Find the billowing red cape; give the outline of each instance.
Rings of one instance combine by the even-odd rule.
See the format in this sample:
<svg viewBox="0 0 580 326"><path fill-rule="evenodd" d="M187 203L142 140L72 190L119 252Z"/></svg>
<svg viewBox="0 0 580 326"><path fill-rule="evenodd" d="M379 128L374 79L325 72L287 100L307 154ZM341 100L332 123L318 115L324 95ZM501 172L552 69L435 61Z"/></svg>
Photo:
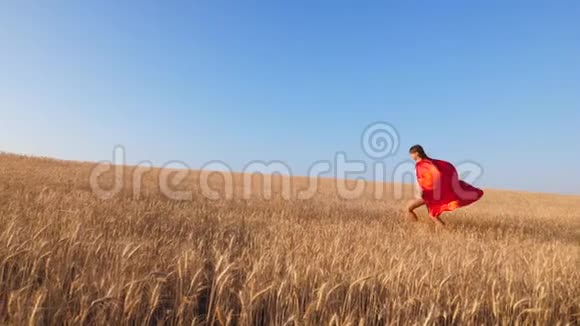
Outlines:
<svg viewBox="0 0 580 326"><path fill-rule="evenodd" d="M430 215L436 217L446 211L451 211L470 204L480 199L483 195L483 191L465 182L460 180L457 172L455 168L451 163L444 161L432 159L423 159L416 163L416 171L418 182L422 191L422 197L425 201Z"/></svg>

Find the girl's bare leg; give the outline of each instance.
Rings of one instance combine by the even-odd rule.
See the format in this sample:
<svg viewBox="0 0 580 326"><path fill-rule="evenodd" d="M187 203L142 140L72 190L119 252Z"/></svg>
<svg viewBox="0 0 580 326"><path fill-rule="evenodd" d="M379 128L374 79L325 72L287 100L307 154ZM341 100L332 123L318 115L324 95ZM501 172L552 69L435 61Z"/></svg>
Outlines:
<svg viewBox="0 0 580 326"><path fill-rule="evenodd" d="M446 228L446 226L444 222L438 217L432 217L432 220L435 222L436 226L440 227L444 229Z"/></svg>
<svg viewBox="0 0 580 326"><path fill-rule="evenodd" d="M411 220L412 221L418 221L418 218L414 210L424 205L425 203L426 202L422 199L414 199L410 201L409 201L406 207L405 212L407 216L407 218Z"/></svg>

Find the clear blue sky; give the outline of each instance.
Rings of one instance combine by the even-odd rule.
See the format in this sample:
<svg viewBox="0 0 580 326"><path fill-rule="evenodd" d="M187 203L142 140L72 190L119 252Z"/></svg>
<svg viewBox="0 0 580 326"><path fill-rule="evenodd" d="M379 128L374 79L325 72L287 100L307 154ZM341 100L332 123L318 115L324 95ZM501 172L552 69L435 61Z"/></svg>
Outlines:
<svg viewBox="0 0 580 326"><path fill-rule="evenodd" d="M147 159L159 164L169 160L183 160L195 168L210 160L223 160L239 170L251 160L281 160L288 163L296 174L304 174L311 161L331 159L336 151L345 151L351 159L365 157L360 148L360 134L366 125L378 120L391 122L400 132L401 150L388 164L405 159L408 146L421 142L432 156L456 162L473 159L485 169L478 186L580 194L580 1L255 1L4 1L0 2L0 150L81 160L109 160L114 144L126 146L129 164Z"/></svg>

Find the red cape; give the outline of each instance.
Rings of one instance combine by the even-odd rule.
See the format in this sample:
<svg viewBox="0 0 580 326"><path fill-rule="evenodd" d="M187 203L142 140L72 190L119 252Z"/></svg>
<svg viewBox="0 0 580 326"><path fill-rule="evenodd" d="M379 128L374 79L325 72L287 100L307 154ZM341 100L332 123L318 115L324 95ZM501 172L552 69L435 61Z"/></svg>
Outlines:
<svg viewBox="0 0 580 326"><path fill-rule="evenodd" d="M470 204L480 199L483 195L483 191L465 182L460 180L457 172L455 168L451 163L444 161L432 159L423 159L416 163L416 171L418 182L422 190L422 197L425 201L430 215L436 217L446 211L451 211Z"/></svg>

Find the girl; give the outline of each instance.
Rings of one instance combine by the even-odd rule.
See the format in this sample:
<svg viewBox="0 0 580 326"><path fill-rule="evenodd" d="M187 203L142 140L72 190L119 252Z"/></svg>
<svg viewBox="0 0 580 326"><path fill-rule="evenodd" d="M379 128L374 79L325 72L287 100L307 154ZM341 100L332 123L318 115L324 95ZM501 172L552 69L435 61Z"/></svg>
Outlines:
<svg viewBox="0 0 580 326"><path fill-rule="evenodd" d="M434 222L441 226L445 225L439 216L446 211L452 211L456 209L470 204L480 199L483 195L483 191L470 185L465 182L460 180L457 172L454 166L448 162L429 158L421 145L415 145L410 148L409 152L411 157L416 163L416 172L417 178L421 191L421 196L409 202L406 209L407 214L410 219L414 221L418 220L417 216L414 210L424 205L427 206L429 214Z"/></svg>

